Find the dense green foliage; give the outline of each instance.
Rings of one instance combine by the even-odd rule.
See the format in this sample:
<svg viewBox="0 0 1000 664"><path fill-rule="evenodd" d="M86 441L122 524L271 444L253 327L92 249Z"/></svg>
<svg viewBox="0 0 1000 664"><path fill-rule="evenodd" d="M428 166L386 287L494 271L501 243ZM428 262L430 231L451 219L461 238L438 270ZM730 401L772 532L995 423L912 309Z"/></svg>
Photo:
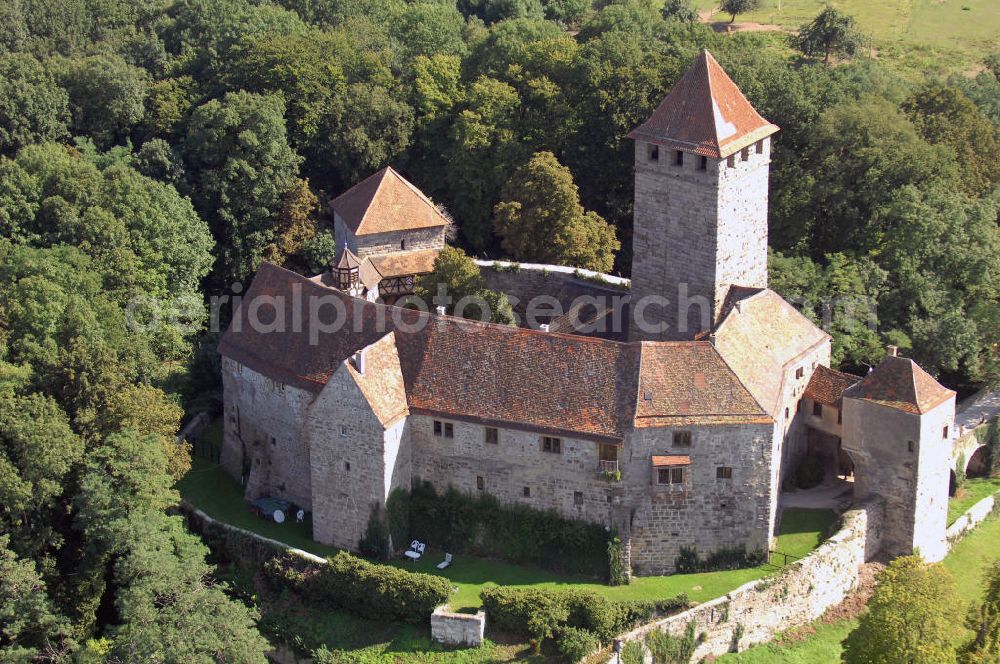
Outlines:
<svg viewBox="0 0 1000 664"><path fill-rule="evenodd" d="M766 562L767 558L766 552L760 551L747 552L743 546L729 547L722 547L702 556L695 547L682 546L675 561L676 572L683 574L737 569L756 566Z"/></svg>
<svg viewBox="0 0 1000 664"><path fill-rule="evenodd" d="M264 566L271 583L288 587L307 601L332 609L342 610L370 620L407 622L424 625L435 608L446 603L452 589L447 579L431 575L409 572L396 567L372 563L344 552L338 552L323 565L305 564L300 560L287 557L273 559Z"/></svg>
<svg viewBox="0 0 1000 664"><path fill-rule="evenodd" d="M965 664L984 664L991 662L1000 661L1000 560L996 560L988 571L985 578L986 588L982 603L971 607L966 623L967 627L973 631L975 635L971 642L964 647L959 656L959 661Z"/></svg>
<svg viewBox="0 0 1000 664"><path fill-rule="evenodd" d="M859 625L844 642L844 661L848 664L930 664L956 660L955 646L951 636L952 624L961 618L961 602L952 577L941 564L926 564L919 556L905 556L894 559L879 576L876 590L868 605L868 611L861 619Z"/></svg>
<svg viewBox="0 0 1000 664"><path fill-rule="evenodd" d="M631 601L612 601L592 592L487 586L481 592L481 597L491 625L501 631L529 636L539 641L552 637L567 627L584 630L592 634L602 643L607 643L617 635L658 616L669 615L687 607L688 600L685 594L655 602Z"/></svg>
<svg viewBox="0 0 1000 664"><path fill-rule="evenodd" d="M601 525L563 517L553 510L542 511L522 505L501 503L490 494L469 495L451 487L439 494L429 482L408 491L395 490L387 506L389 514L389 527L395 546L417 539L435 548L458 555L465 554L534 566L555 571L604 579L608 577L608 547L609 535Z"/></svg>
<svg viewBox="0 0 1000 664"><path fill-rule="evenodd" d="M466 318L509 325L514 325L515 319L511 305L505 294L488 289L484 278L477 264L459 248L446 246L435 259L433 272L418 277L414 294L423 300L429 311L443 305L448 313Z"/></svg>
<svg viewBox="0 0 1000 664"><path fill-rule="evenodd" d="M811 57L822 53L825 62L829 63L831 55L853 56L860 46L860 34L856 27L854 18L839 11L832 6L827 6L814 20L802 27L793 41L794 46Z"/></svg>
<svg viewBox="0 0 1000 664"><path fill-rule="evenodd" d="M687 624L684 634L679 637L660 630L654 630L647 634L645 642L652 655L654 664L688 664L693 656L697 643L695 636L695 623L692 621Z"/></svg>

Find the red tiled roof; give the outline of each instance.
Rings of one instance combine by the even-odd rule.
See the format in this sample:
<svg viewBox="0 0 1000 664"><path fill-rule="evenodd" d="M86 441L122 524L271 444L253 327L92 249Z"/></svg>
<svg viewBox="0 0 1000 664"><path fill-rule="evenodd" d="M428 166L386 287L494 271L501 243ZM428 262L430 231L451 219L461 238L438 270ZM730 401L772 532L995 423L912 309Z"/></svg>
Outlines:
<svg viewBox="0 0 1000 664"><path fill-rule="evenodd" d="M707 50L703 50L692 65L646 122L629 134L630 138L656 143L718 159L723 158L776 132L779 128L761 117L735 84Z"/></svg>
<svg viewBox="0 0 1000 664"><path fill-rule="evenodd" d="M373 344L362 351L365 355L364 366L365 370L363 374L359 372L352 362L344 363L345 368L354 380L382 425L388 426L408 413L406 391L395 343L394 333L390 332Z"/></svg>
<svg viewBox="0 0 1000 664"><path fill-rule="evenodd" d="M726 419L734 417L739 421L770 421L768 416L708 341L662 343L642 342L637 403L635 418L636 427L674 426L678 417L688 422L725 423Z"/></svg>
<svg viewBox="0 0 1000 664"><path fill-rule="evenodd" d="M333 371L358 350L378 342L393 330L410 411L617 442L633 426L770 421L708 343L626 344L603 339L541 332L429 314L366 302L264 262L245 297L233 324L223 337L218 351L257 372L318 394ZM281 332L254 329L248 314L255 297L285 295ZM311 297L323 297L321 323L331 324L338 306L351 322L339 329L310 329ZM273 306L257 306L257 319L276 326ZM293 300L298 289L303 320L295 324ZM651 400L637 404L641 386L652 393Z"/></svg>
<svg viewBox="0 0 1000 664"><path fill-rule="evenodd" d="M684 455L653 455L651 458L653 467L665 467L672 466L691 465L690 456Z"/></svg>
<svg viewBox="0 0 1000 664"><path fill-rule="evenodd" d="M772 416L776 416L780 405L784 368L805 352L829 340L829 336L772 290L740 289L734 292L744 296L726 305L728 311L714 333L715 347L761 406Z"/></svg>
<svg viewBox="0 0 1000 664"><path fill-rule="evenodd" d="M435 261L440 252L439 248L401 252L395 252L388 254L368 257L372 263L376 267L383 278L424 274L432 272Z"/></svg>
<svg viewBox="0 0 1000 664"><path fill-rule="evenodd" d="M840 407L842 396L845 390L861 380L859 376L837 371L821 365L816 367L804 392L805 396L816 402L826 405Z"/></svg>
<svg viewBox="0 0 1000 664"><path fill-rule="evenodd" d="M914 414L926 413L954 396L955 392L942 386L930 375L911 359L893 356L886 356L866 377L845 392L845 396L866 400Z"/></svg>
<svg viewBox="0 0 1000 664"><path fill-rule="evenodd" d="M415 186L390 167L385 167L354 186L331 202L331 206L355 235L362 235L445 226L450 224L433 203Z"/></svg>

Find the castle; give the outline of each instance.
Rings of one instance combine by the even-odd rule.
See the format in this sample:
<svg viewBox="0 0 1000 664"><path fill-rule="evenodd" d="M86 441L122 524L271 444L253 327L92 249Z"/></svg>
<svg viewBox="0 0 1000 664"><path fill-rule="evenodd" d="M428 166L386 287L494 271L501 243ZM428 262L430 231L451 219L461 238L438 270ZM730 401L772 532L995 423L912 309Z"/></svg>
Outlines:
<svg viewBox="0 0 1000 664"><path fill-rule="evenodd" d="M373 510L382 508L391 491L424 480L605 525L622 536L634 574L671 573L682 546L705 553L736 545L751 551L768 551L780 516L780 488L806 453L826 459L830 475L853 471L855 499L882 498L892 512L882 540L889 555L918 551L931 561L943 557L955 396L910 360L890 354L863 379L829 369L832 339L767 286L767 199L771 141L778 128L761 117L710 54L704 51L646 122L629 135L635 142L634 254L627 327L623 340L490 324L391 305L413 288L413 277L431 270L449 223L423 194L391 169L384 169L333 201L338 255L330 271L309 279L268 264L262 265L221 342L225 419L222 465L244 485L248 499L271 494L312 510L315 540L355 550Z"/></svg>

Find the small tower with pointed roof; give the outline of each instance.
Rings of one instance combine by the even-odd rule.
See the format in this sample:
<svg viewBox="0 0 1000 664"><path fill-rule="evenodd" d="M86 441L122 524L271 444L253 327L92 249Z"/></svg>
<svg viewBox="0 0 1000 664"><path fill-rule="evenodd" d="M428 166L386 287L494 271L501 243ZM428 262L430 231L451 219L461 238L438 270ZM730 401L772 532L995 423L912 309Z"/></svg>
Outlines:
<svg viewBox="0 0 1000 664"><path fill-rule="evenodd" d="M868 375L843 393L843 448L851 457L855 465L855 501L883 498L885 507L881 538L881 552L889 557L918 553L930 562L942 560L947 552L945 539L955 406L955 392L944 387L912 360L897 356L894 348L890 347L890 352Z"/></svg>
<svg viewBox="0 0 1000 664"><path fill-rule="evenodd" d="M704 50L647 121L628 135L635 141L635 183L632 282L633 319L631 336L635 339L692 339L709 331L720 316L730 285L764 289L767 284L767 211L771 138L779 128L761 117L709 52ZM638 325L637 316L646 322Z"/></svg>

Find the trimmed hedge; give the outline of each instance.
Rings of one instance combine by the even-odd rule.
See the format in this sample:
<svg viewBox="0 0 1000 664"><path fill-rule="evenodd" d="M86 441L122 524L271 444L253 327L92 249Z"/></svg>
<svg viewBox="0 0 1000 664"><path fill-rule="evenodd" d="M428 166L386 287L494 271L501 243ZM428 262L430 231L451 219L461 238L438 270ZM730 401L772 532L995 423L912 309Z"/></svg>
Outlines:
<svg viewBox="0 0 1000 664"><path fill-rule="evenodd" d="M683 595L659 602L629 601L612 601L599 594L588 591L558 591L541 589L488 586L479 593L490 625L499 631L540 638L551 635L539 633L538 625L551 625L554 632L559 632L568 627L589 631L602 643L608 643L618 634L651 620L653 616L671 614L688 607L687 595Z"/></svg>
<svg viewBox="0 0 1000 664"><path fill-rule="evenodd" d="M600 525L578 520L566 519L553 510L543 511L520 505L503 504L488 494L469 495L450 487L441 495L426 481L409 492L395 490L387 503L388 521L394 546L398 547L414 539L429 543L433 547L461 555L498 559L517 564L525 564L562 573L605 579L609 578L609 556L608 543L612 536Z"/></svg>
<svg viewBox="0 0 1000 664"><path fill-rule="evenodd" d="M747 552L742 545L734 547L724 547L711 552L703 559L695 547L681 547L679 555L675 560L675 569L677 574L684 574L704 572L723 571L754 567L767 562L767 554L761 551Z"/></svg>
<svg viewBox="0 0 1000 664"><path fill-rule="evenodd" d="M287 557L272 561L264 567L267 578L276 589L282 586L289 587L308 602L334 609L342 610L367 619L383 621L399 621L426 625L434 608L446 603L452 591L451 583L442 577L410 572L391 566L372 563L345 552L338 552L324 565L302 565L303 561Z"/></svg>

